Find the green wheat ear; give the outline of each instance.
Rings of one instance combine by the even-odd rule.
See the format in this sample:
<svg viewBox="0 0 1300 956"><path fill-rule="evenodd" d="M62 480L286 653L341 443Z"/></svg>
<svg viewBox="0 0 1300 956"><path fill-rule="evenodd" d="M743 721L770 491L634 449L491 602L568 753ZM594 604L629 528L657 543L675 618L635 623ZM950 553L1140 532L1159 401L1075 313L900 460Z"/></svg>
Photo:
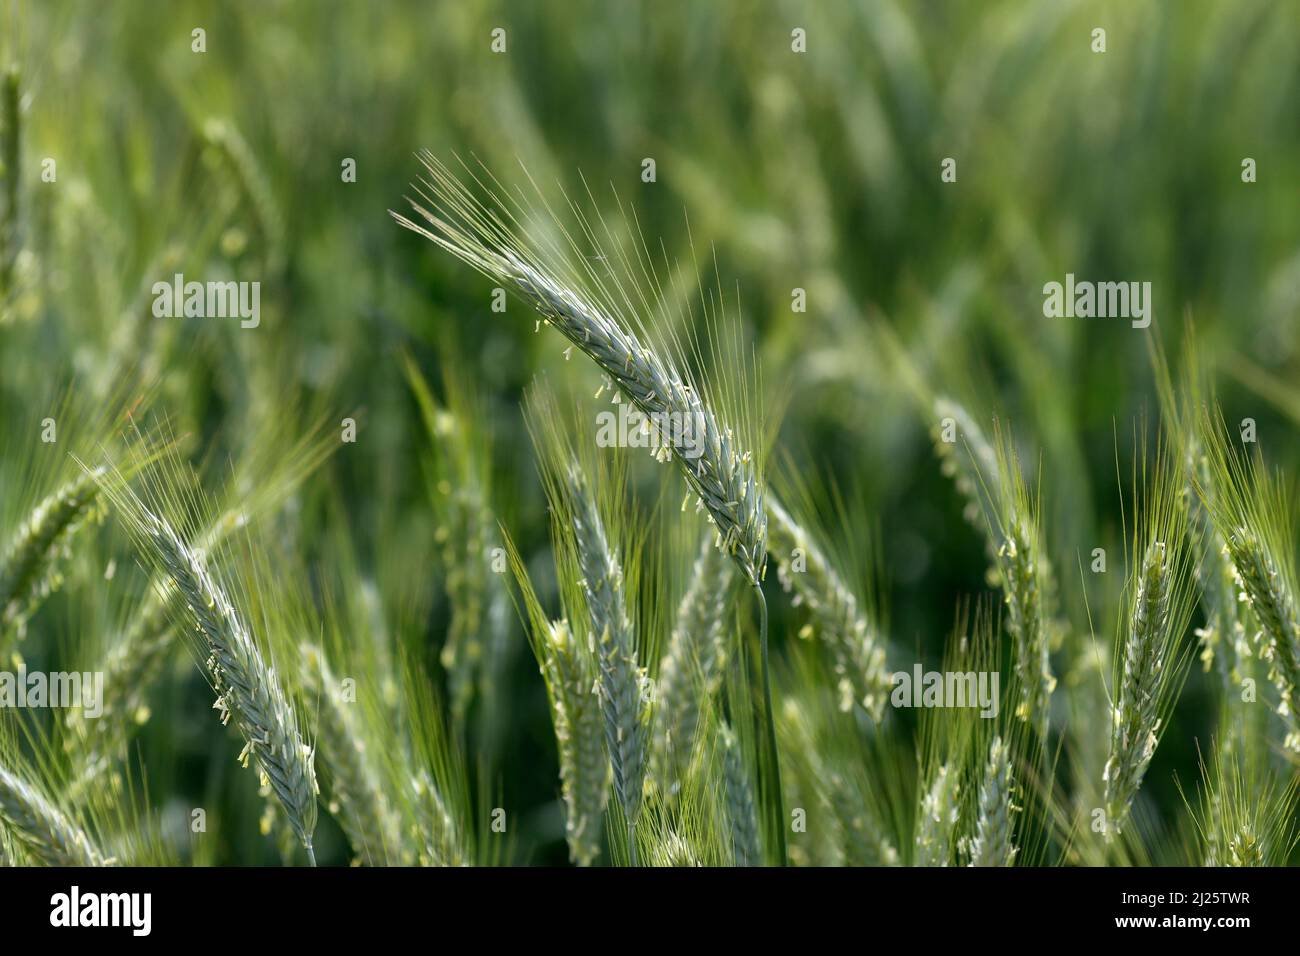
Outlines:
<svg viewBox="0 0 1300 956"><path fill-rule="evenodd" d="M214 705L224 725L232 720L246 743L239 758L243 767L256 762L263 783L269 786L283 807L295 834L314 864L312 840L317 818L317 790L313 750L304 743L296 714L273 667L268 662L224 588L209 571L203 555L184 541L169 521L154 512L127 486L123 474L114 470L98 480L103 491L125 523L143 561L159 575L190 631L195 632L210 682L218 697ZM175 504L175 493L159 482L154 488L163 500Z"/></svg>
<svg viewBox="0 0 1300 956"><path fill-rule="evenodd" d="M807 606L812 616L814 633L831 649L840 685L841 705L845 710L859 704L877 723L882 719L892 683L887 666L884 639L868 612L867 605L849 585L808 531L773 498L769 498L768 507L772 518L771 531L779 578L784 589L796 594L796 602ZM795 567L800 559L803 567Z"/></svg>
<svg viewBox="0 0 1300 956"><path fill-rule="evenodd" d="M566 837L572 862L585 867L595 862L601 852L602 818L606 807L611 772L604 734L604 720L599 696L595 691L597 666L585 633L574 634L568 620L549 621L511 538L506 535L506 548L529 622L528 639L545 682L560 762L561 784L566 813ZM567 610L578 610L580 585L564 572L566 565L560 562L562 599Z"/></svg>
<svg viewBox="0 0 1300 956"><path fill-rule="evenodd" d="M734 566L714 544L711 533L702 540L692 571L689 585L679 605L667 653L661 662L657 686L658 710L655 717L654 736L655 758L672 792L695 750L702 714L718 693L729 656L730 630L726 627L734 578Z"/></svg>
<svg viewBox="0 0 1300 956"><path fill-rule="evenodd" d="M74 478L38 504L13 538L0 564L0 650L6 633L15 628L21 638L24 622L46 595L59 586L58 562L67 554L70 540L85 523L98 517L102 512L96 508L99 491L98 481L104 476L104 469L100 468Z"/></svg>
<svg viewBox="0 0 1300 956"><path fill-rule="evenodd" d="M1018 852L1013 842L1013 778L1009 748L1000 736L995 736L990 746L987 764L978 797L978 814L976 834L971 845L971 867L1012 866Z"/></svg>
<svg viewBox="0 0 1300 956"><path fill-rule="evenodd" d="M1139 526L1133 537L1132 572L1127 587L1127 599L1115 650L1110 752L1103 773L1104 795L1108 839L1122 831L1181 688L1192 654L1185 634L1195 602L1192 571L1194 543L1189 545L1188 509L1182 486L1182 473L1171 448L1160 446L1150 482L1139 498L1136 461L1133 499L1139 503Z"/></svg>
<svg viewBox="0 0 1300 956"><path fill-rule="evenodd" d="M34 859L46 866L104 866L107 860L88 834L78 826L31 784L4 767L0 765L0 819L13 836Z"/></svg>
<svg viewBox="0 0 1300 956"><path fill-rule="evenodd" d="M402 844L400 818L391 805L373 754L350 705L344 701L343 686L335 676L320 648L309 645L303 649L304 683L318 705L316 749L329 784L332 811L338 817L354 849L363 861L390 864L399 860Z"/></svg>
<svg viewBox="0 0 1300 956"><path fill-rule="evenodd" d="M1215 419L1207 408L1199 421L1201 442L1207 459L1208 483L1196 489L1210 512L1225 555L1231 564L1236 584L1259 627L1255 636L1259 657L1266 662L1279 698L1278 712L1288 727L1283 746L1291 752L1300 752L1300 580L1296 575L1292 531L1293 500L1279 476L1270 474L1261 457L1251 458L1235 447L1221 418Z"/></svg>
<svg viewBox="0 0 1300 956"><path fill-rule="evenodd" d="M571 203L576 218L582 223L581 243L557 221L563 244L534 241L518 225L549 209L539 191L540 210L525 200L498 194L480 202L456 173L427 153L421 158L428 178L415 187L420 201L410 200L411 208L424 225L393 212L394 220L516 292L571 343L604 370L616 402L627 401L650 419L691 424L698 440L688 441L684 432L670 435L670 443L655 453L675 462L690 491L717 531L720 546L732 558L753 590L760 609L760 694L764 703L756 718L765 726L764 803L772 808L771 828L780 860L785 860L785 822L770 684L766 602L761 589L766 564L768 520L762 476L761 410L750 398L750 371L738 333L730 342L720 328L721 295L701 297L710 346L718 355L708 376L692 374L685 355L702 353L701 342L695 336L685 345L668 330L651 331L651 319L666 300L649 268L650 256L643 239L633 253L598 248L596 229L583 210ZM485 184L466 169L469 178L481 187ZM602 221L598 224L609 237L609 226ZM569 266L570 256L581 266Z"/></svg>
<svg viewBox="0 0 1300 956"><path fill-rule="evenodd" d="M735 865L745 867L760 866L763 859L758 818L753 790L745 770L739 743L734 733L725 722L719 726L728 816L731 826L732 845Z"/></svg>

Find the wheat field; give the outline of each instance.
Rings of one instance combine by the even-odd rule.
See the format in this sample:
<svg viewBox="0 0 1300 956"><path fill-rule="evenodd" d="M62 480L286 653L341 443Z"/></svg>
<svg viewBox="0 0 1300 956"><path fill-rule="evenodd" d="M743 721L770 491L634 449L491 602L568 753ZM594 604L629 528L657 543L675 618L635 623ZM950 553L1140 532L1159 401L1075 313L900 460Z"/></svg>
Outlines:
<svg viewBox="0 0 1300 956"><path fill-rule="evenodd" d="M1300 596L1294 475L1300 462L1300 36L1292 4L1265 2L805 2L237 4L0 0L0 864L7 866L1287 866L1299 858Z"/></svg>

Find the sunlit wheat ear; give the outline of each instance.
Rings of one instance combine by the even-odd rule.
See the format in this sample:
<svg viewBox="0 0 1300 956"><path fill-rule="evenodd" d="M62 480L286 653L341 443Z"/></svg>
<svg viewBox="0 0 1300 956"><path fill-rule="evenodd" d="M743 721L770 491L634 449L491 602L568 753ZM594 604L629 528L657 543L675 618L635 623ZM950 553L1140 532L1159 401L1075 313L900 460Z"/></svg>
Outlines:
<svg viewBox="0 0 1300 956"><path fill-rule="evenodd" d="M381 864L399 862L402 843L400 819L390 800L350 703L345 702L343 687L333 673L319 647L304 647L304 684L317 706L317 753L328 784L331 811L339 820L358 858L363 862Z"/></svg>
<svg viewBox="0 0 1300 956"><path fill-rule="evenodd" d="M939 767L921 798L915 836L914 865L932 867L952 866L955 861L957 829L961 800L961 791L958 773L945 763Z"/></svg>
<svg viewBox="0 0 1300 956"><path fill-rule="evenodd" d="M34 787L6 768L0 766L0 821L7 827L14 838L34 859L46 866L103 866L108 862L85 831L75 824Z"/></svg>
<svg viewBox="0 0 1300 956"><path fill-rule="evenodd" d="M999 735L992 742L979 795L978 814L975 837L971 844L971 867L1012 866L1018 851L1013 842L1013 778L1009 749Z"/></svg>
<svg viewBox="0 0 1300 956"><path fill-rule="evenodd" d="M72 757L81 767L72 784L74 793L83 793L85 787L92 785L103 767L123 754L135 726L144 723L149 715L148 694L164 670L176 642L178 614L172 603L177 593L160 574L146 594L125 631L109 650L100 665L105 675L100 717L87 720L81 710L73 710L67 715L68 726L75 732L64 742ZM227 513L203 535L204 552L216 545L238 523L235 515Z"/></svg>
<svg viewBox="0 0 1300 956"><path fill-rule="evenodd" d="M698 867L702 865L696 852L685 839L675 833L669 833L657 843L649 862L652 866L664 868L689 867Z"/></svg>
<svg viewBox="0 0 1300 956"><path fill-rule="evenodd" d="M773 550L783 588L797 594L797 601L807 605L813 616L816 633L832 650L840 686L842 706L847 710L855 701L877 720L881 720L891 687L891 677L887 668L884 643L852 589L848 587L827 558L811 537L774 498L769 498ZM796 557L802 558L802 571L795 567Z"/></svg>
<svg viewBox="0 0 1300 956"><path fill-rule="evenodd" d="M87 520L96 517L99 488L97 481L103 474L103 468L95 472L76 477L38 504L11 540L0 566L0 648L4 647L5 635L14 627L20 631L28 614L60 581L57 562L66 554L70 539Z"/></svg>
<svg viewBox="0 0 1300 956"><path fill-rule="evenodd" d="M499 195L481 203L449 168L429 155L422 158L429 177L416 190L429 209L412 199L411 206L427 227L393 212L396 222L425 237L489 277L516 291L571 343L598 364L621 395L652 420L687 423L691 430L669 429L669 452L717 529L722 548L733 557L751 586L761 582L766 551L767 520L756 455L761 451L755 413L741 385L708 387L692 377L674 352L683 351L665 331L653 345L647 328L662 301L651 272L644 244L632 254L600 251L597 227L613 238L605 223L593 224L574 206L588 249L566 234L569 250L529 240L519 222L539 212L522 199L509 201ZM583 264L580 275L565 263L571 255Z"/></svg>
<svg viewBox="0 0 1300 956"><path fill-rule="evenodd" d="M728 656L729 631L727 623L734 572L733 564L714 546L710 536L703 541L693 568L690 583L679 605L667 653L661 662L657 686L658 710L655 718L654 747L657 760L671 781L676 779L694 751L701 712L718 692Z"/></svg>
<svg viewBox="0 0 1300 956"><path fill-rule="evenodd" d="M726 802L731 830L732 843L735 865L746 867L762 865L763 858L761 846L758 820L753 789L745 769L739 742L731 729L725 722L719 726L719 738L726 795Z"/></svg>
<svg viewBox="0 0 1300 956"><path fill-rule="evenodd" d="M210 681L218 696L214 705L224 725L233 719L246 744L239 758L245 767L252 758L284 808L292 828L314 863L312 841L317 815L317 790L312 751L304 742L298 728L298 719L275 673L263 657L249 631L225 593L209 573L200 555L188 546L167 521L155 515L127 486L107 480L102 487L126 522L144 561L164 575L168 588L174 589L199 637Z"/></svg>

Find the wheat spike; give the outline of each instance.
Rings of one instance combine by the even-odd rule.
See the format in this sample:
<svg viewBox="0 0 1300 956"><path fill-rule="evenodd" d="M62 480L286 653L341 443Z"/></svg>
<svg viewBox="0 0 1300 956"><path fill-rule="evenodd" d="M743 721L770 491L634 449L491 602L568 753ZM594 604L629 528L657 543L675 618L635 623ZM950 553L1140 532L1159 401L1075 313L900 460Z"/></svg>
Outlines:
<svg viewBox="0 0 1300 956"><path fill-rule="evenodd" d="M979 795L979 812L976 827L976 834L971 844L971 867L1011 866L1018 852L1012 841L1012 813L1014 809L1012 802L1013 780L1009 750L1001 737L996 735L990 746L988 761Z"/></svg>
<svg viewBox="0 0 1300 956"><path fill-rule="evenodd" d="M245 767L251 756L284 808L294 832L314 862L312 839L315 826L317 789L312 752L302 740L296 716L272 668L267 663L226 594L208 572L201 558L184 543L170 524L147 509L125 489L113 491L114 500L121 504L146 557L156 563L189 612L208 655L206 664L217 698L214 708L220 712L223 724L233 719L246 744L240 758Z"/></svg>
<svg viewBox="0 0 1300 956"><path fill-rule="evenodd" d="M97 481L103 474L103 468L71 480L37 505L13 538L0 566L0 639L15 626L21 631L22 624L38 603L61 583L56 563L66 551L70 539L89 517L93 516L98 493Z"/></svg>
<svg viewBox="0 0 1300 956"><path fill-rule="evenodd" d="M585 482L574 472L574 505L573 521L579 567L596 647L606 739L610 757L616 794L630 827L635 826L641 807L645 765L644 729L641 721L640 676L635 657L635 639L628 615L621 567L611 546L594 500L586 490Z"/></svg>
<svg viewBox="0 0 1300 956"><path fill-rule="evenodd" d="M4 767L0 767L0 818L7 826L15 838L34 859L47 866L104 866L108 861L96 848L88 834L70 820L32 786Z"/></svg>
<svg viewBox="0 0 1300 956"><path fill-rule="evenodd" d="M605 749L600 699L592 692L596 674L583 650L573 639L567 621L552 622L543 647L545 658L543 666L551 701L556 739L559 753L562 790L566 808L566 835L572 860L582 866L591 865L599 855L601 843L601 820L606 804L610 773L610 761Z"/></svg>
<svg viewBox="0 0 1300 956"><path fill-rule="evenodd" d="M719 728L726 793L726 801L731 829L731 839L735 865L744 867L759 866L762 862L762 853L754 794L743 764L739 744L732 729L725 722Z"/></svg>
<svg viewBox="0 0 1300 956"><path fill-rule="evenodd" d="M345 701L343 687L336 678L319 648L309 646L304 649L305 683L318 705L318 738L317 751L327 775L331 805L354 849L363 861L378 864L400 861L402 847L400 819L392 806L358 721L352 711L354 704Z"/></svg>
<svg viewBox="0 0 1300 956"><path fill-rule="evenodd" d="M1240 583L1261 628L1258 637L1261 658L1269 662L1270 676L1282 697L1278 712L1286 719L1291 730L1285 742L1289 749L1300 750L1300 685L1300 623L1294 595L1285 578L1259 538L1248 529L1242 528L1229 537L1226 546Z"/></svg>
<svg viewBox="0 0 1300 956"><path fill-rule="evenodd" d="M748 582L756 587L761 580L766 549L767 518L752 449L741 448L734 430L722 421L700 387L661 351L652 350L639 338L629 322L618 317L618 301L605 292L605 308L542 265L520 237L513 234L502 222L512 217L508 210L484 207L445 165L428 156L422 159L431 179L423 184L420 195L434 207L432 211L412 200L410 205L430 229L393 212L396 222L427 238L481 272L516 290L554 327L601 368L622 395L651 420L695 423L700 431L698 446L670 430L670 453L715 524L724 550L734 558ZM613 293L628 302L641 294L637 290L620 289Z"/></svg>
<svg viewBox="0 0 1300 956"><path fill-rule="evenodd" d="M773 553L777 559L779 577L786 591L793 590L812 613L819 634L833 652L836 672L840 679L842 705L846 710L854 700L877 720L881 719L892 685L882 641L861 607L857 598L808 534L774 498L769 498L768 505L772 520ZM794 569L792 556L796 550L802 553L805 568L801 571Z"/></svg>
<svg viewBox="0 0 1300 956"><path fill-rule="evenodd" d="M725 622L733 573L732 565L712 543L709 534L702 543L694 565L690 584L679 605L667 653L661 662L657 687L659 707L656 719L654 743L656 758L667 773L675 777L689 760L694 747L702 707L717 694L728 656L728 632Z"/></svg>
<svg viewBox="0 0 1300 956"><path fill-rule="evenodd" d="M946 764L940 766L929 787L922 798L915 838L915 866L949 867L954 864L955 837L960 805L960 786L957 774Z"/></svg>
<svg viewBox="0 0 1300 956"><path fill-rule="evenodd" d="M1112 720L1111 752L1104 773L1107 820L1116 831L1121 829L1157 744L1160 726L1159 693L1164 672L1169 665L1167 642L1173 582L1164 542L1154 541L1148 546L1140 572L1124 652L1117 699Z"/></svg>

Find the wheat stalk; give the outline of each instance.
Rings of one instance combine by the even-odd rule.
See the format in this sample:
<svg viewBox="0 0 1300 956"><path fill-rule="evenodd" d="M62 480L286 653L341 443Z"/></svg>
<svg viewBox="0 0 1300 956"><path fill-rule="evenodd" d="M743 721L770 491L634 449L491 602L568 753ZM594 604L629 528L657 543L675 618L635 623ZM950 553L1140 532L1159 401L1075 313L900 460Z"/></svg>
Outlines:
<svg viewBox="0 0 1300 956"><path fill-rule="evenodd" d="M1208 459L1193 440L1188 453L1188 471L1190 476L1189 501L1202 544L1200 558L1195 564L1194 573L1205 608L1205 625L1195 633L1202 646L1200 658L1206 671L1215 666L1226 690L1242 681L1241 662L1251 656L1244 610L1237 598L1242 586L1226 542L1214 523L1214 508L1206 504L1201 496L1214 497L1215 487Z"/></svg>
<svg viewBox="0 0 1300 956"><path fill-rule="evenodd" d="M100 719L87 720L79 709L69 712L68 725L73 732L65 740L75 765L80 765L72 786L77 791L92 783L103 766L122 755L134 727L149 718L148 695L169 660L183 614L174 589L169 586L165 571L155 571L155 576L124 632L113 643L96 669L104 673ZM237 487L255 489L224 509L197 535L192 550L200 554L212 553L226 538L263 514L273 512L334 447L330 441L313 430L298 439L276 428L265 437L264 448L275 449L273 461L265 462L255 454L234 481Z"/></svg>
<svg viewBox="0 0 1300 956"><path fill-rule="evenodd" d="M23 847L40 863L47 866L102 866L111 863L97 849L88 834L70 820L32 786L4 767L0 767L0 817Z"/></svg>
<svg viewBox="0 0 1300 956"><path fill-rule="evenodd" d="M820 635L832 651L840 684L842 707L847 710L855 700L877 721L881 719L892 685L882 640L862 609L857 598L810 536L774 498L768 498L768 506L772 521L773 553L777 560L779 576L784 589L797 593L796 603L806 603L814 618ZM803 571L795 568L794 557L796 551L802 555Z"/></svg>
<svg viewBox="0 0 1300 956"><path fill-rule="evenodd" d="M971 867L1011 866L1018 852L1012 841L1012 813L1014 809L1012 802L1013 779L1009 750L1000 736L995 736L990 746L988 761L979 795L978 815L975 836L971 844Z"/></svg>
<svg viewBox="0 0 1300 956"><path fill-rule="evenodd" d="M1255 635L1260 658L1268 662L1269 676L1280 696L1278 712L1288 724L1284 748L1300 753L1300 617L1297 579L1290 535L1292 527L1292 499L1279 479L1268 474L1260 458L1248 459L1243 452L1233 449L1224 435L1225 428L1203 408L1200 437L1204 442L1206 465L1192 476L1197 493L1212 514L1214 530L1223 543L1222 553L1231 563L1234 582L1230 588L1247 604L1259 629Z"/></svg>
<svg viewBox="0 0 1300 956"><path fill-rule="evenodd" d="M667 653L661 662L657 686L658 710L655 726L654 745L657 760L666 771L677 775L693 751L702 709L717 694L728 656L728 632L725 623L733 574L732 566L715 546L709 536L703 541L694 565L690 584L680 602Z"/></svg>

